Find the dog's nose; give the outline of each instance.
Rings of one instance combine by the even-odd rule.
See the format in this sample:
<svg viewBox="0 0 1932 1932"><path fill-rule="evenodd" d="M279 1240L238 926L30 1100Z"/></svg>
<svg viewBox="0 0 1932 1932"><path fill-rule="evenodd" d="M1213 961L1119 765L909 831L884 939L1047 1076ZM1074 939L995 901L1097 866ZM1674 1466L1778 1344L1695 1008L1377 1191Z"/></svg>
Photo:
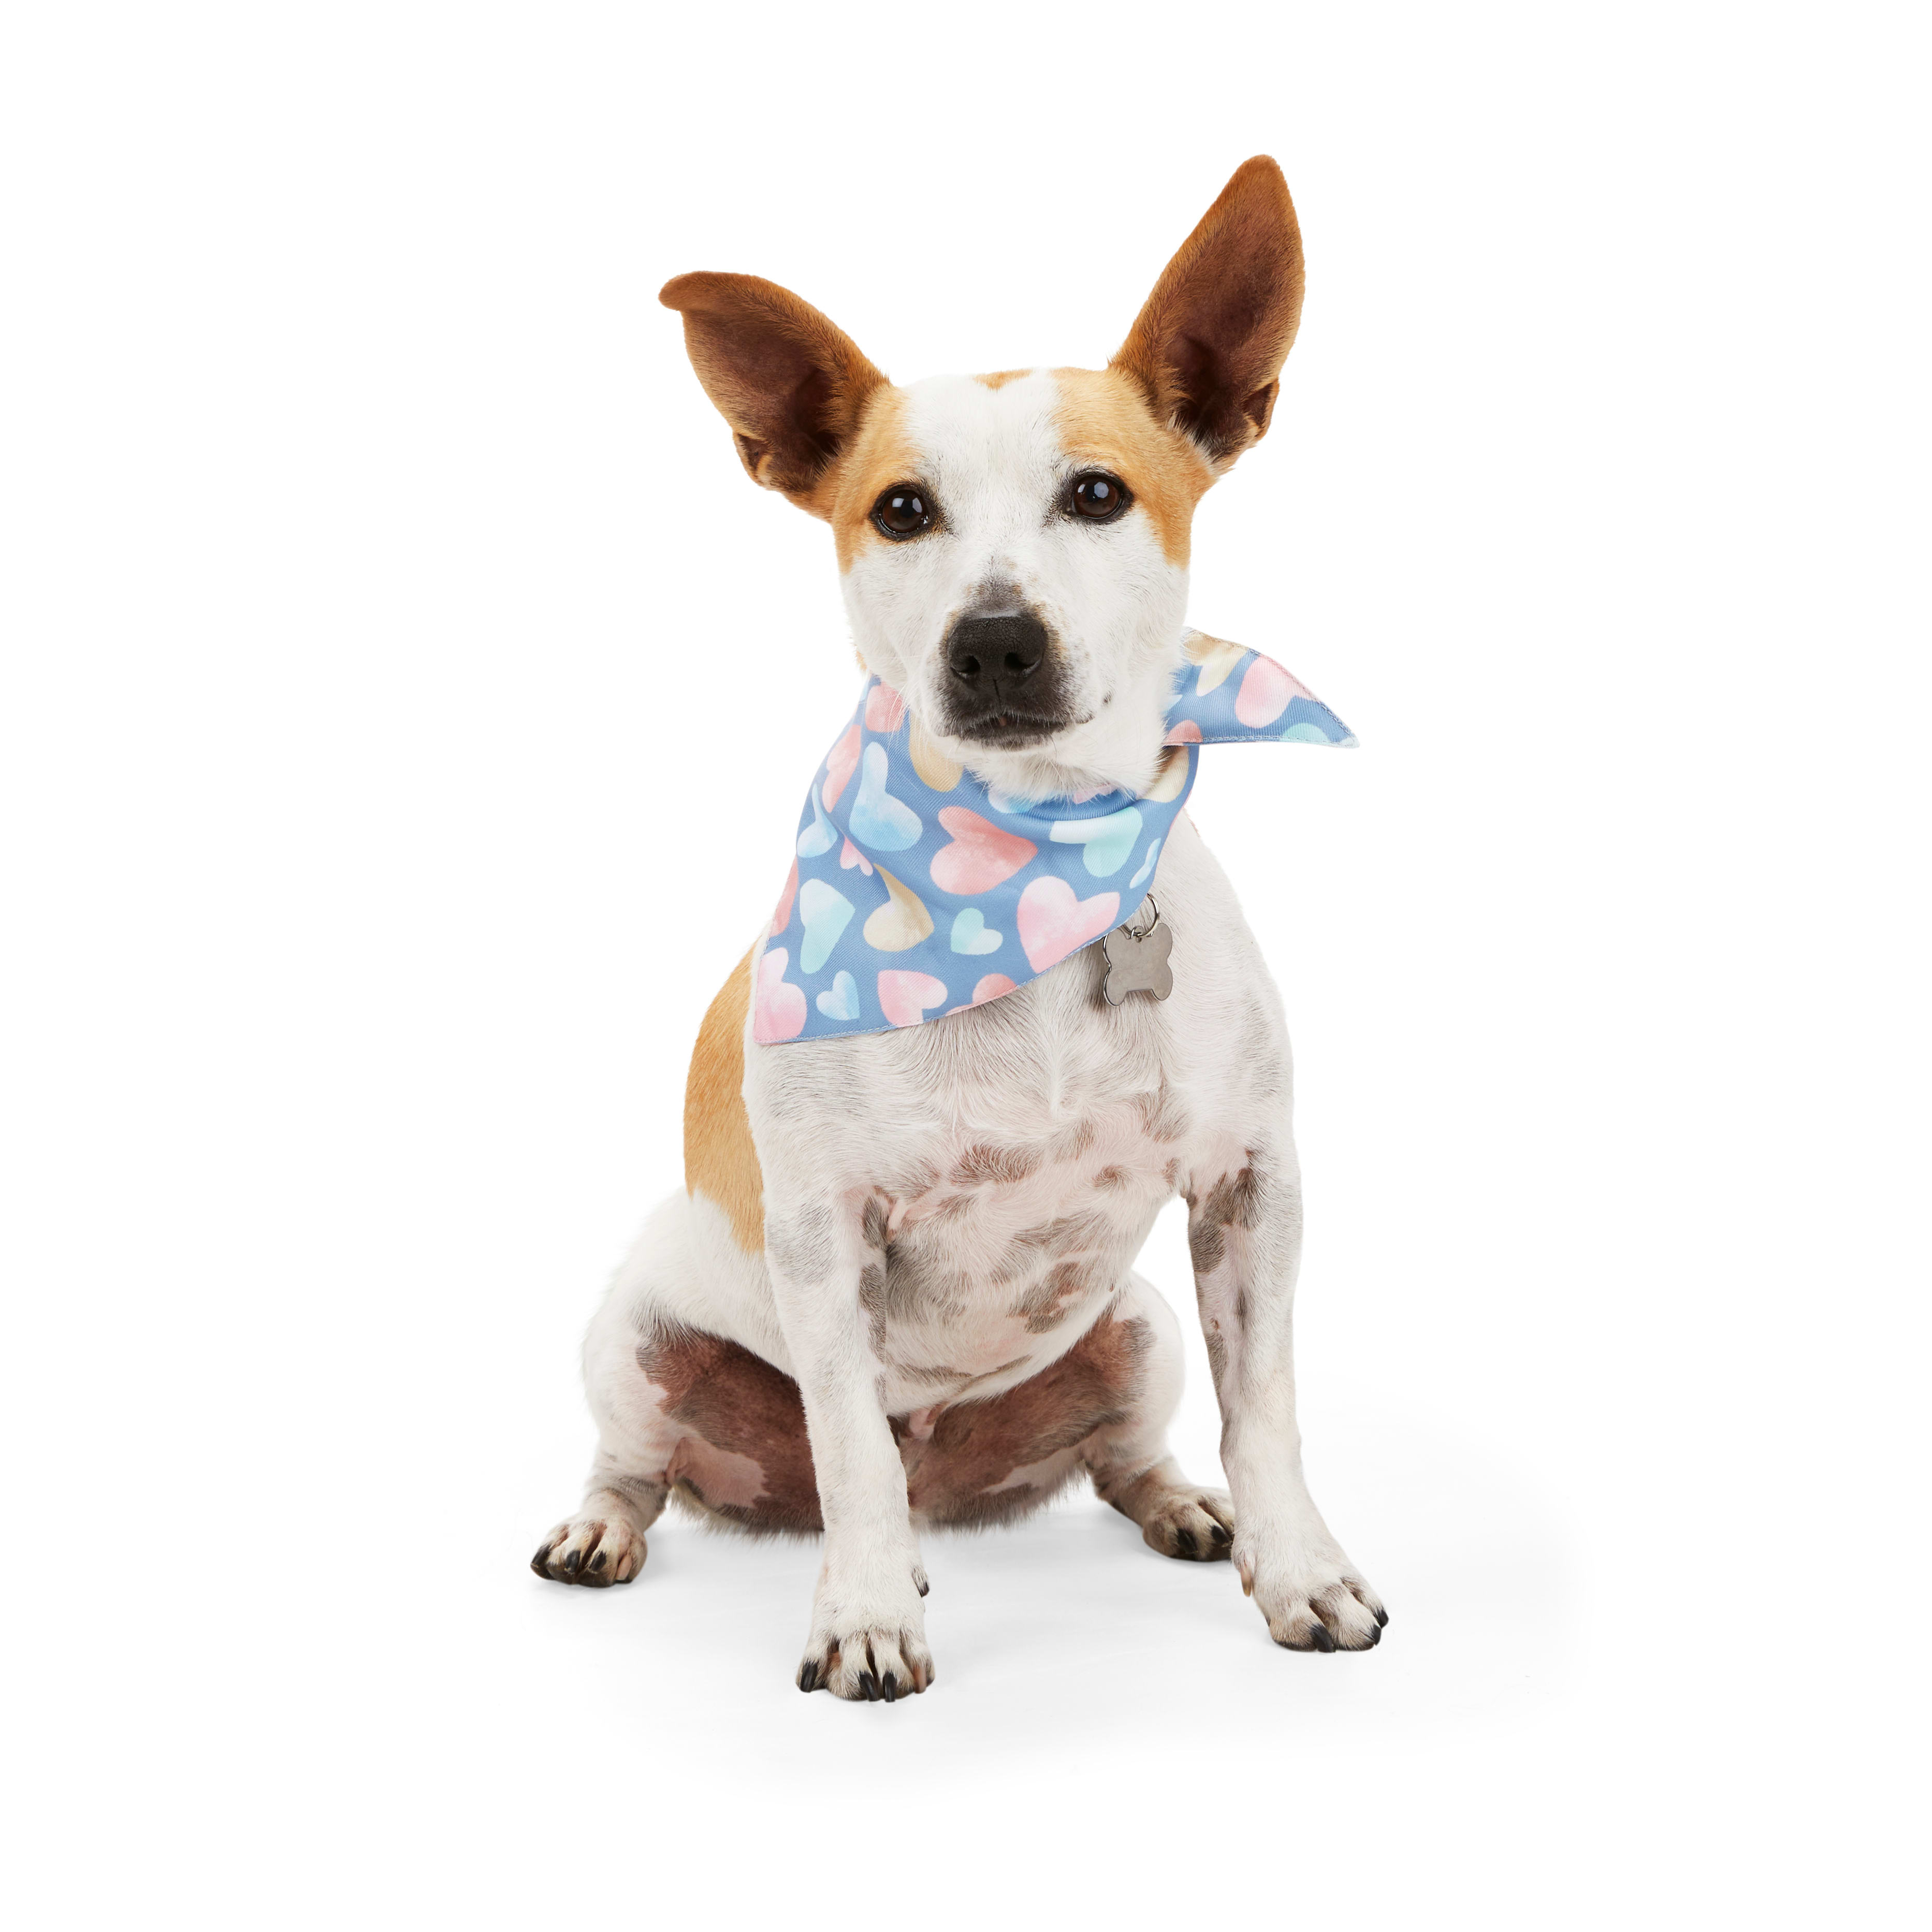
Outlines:
<svg viewBox="0 0 1932 1932"><path fill-rule="evenodd" d="M1044 622L1029 611L1012 614L964 618L955 625L947 638L946 658L949 670L968 691L988 694L1012 692L1030 679L1046 656L1050 638Z"/></svg>

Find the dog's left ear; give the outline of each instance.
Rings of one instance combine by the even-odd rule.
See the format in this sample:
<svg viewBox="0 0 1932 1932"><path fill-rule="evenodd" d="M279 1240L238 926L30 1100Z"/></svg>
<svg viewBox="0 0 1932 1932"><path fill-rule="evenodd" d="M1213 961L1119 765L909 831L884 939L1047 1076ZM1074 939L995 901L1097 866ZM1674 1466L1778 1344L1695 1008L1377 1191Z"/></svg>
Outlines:
<svg viewBox="0 0 1932 1932"><path fill-rule="evenodd" d="M839 460L850 445L867 400L887 380L846 335L815 308L782 286L751 275L700 272L676 277L662 288L659 300L683 316L687 350L701 384L732 430L741 461L754 480L821 517L830 517Z"/></svg>
<svg viewBox="0 0 1932 1932"><path fill-rule="evenodd" d="M1265 434L1276 398L1280 371L1297 333L1303 296L1303 256L1297 218L1285 180L1276 162L1264 154L1244 162L1168 266L1112 364L1135 379L1157 418L1189 434L1220 470Z"/></svg>

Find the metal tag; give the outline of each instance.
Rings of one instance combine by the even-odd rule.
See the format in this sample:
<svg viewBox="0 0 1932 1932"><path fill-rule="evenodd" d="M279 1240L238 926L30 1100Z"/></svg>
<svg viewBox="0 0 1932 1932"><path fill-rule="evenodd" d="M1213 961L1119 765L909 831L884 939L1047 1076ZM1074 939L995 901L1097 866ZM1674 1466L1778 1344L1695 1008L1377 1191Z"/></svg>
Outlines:
<svg viewBox="0 0 1932 1932"><path fill-rule="evenodd" d="M1151 914L1148 923L1137 932L1125 924L1108 934L1102 943L1108 968L1102 988L1108 1004L1118 1006L1132 992L1145 992L1159 1000L1168 998L1173 989L1173 977L1169 962L1172 940L1172 930L1161 923L1156 899L1150 893L1146 902Z"/></svg>

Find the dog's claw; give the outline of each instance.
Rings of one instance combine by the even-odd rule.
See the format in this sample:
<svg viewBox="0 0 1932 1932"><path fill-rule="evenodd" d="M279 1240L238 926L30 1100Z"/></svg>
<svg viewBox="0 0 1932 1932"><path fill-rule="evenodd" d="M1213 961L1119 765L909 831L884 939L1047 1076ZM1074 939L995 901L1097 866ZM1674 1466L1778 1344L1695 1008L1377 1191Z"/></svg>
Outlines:
<svg viewBox="0 0 1932 1932"><path fill-rule="evenodd" d="M802 1692L810 1694L818 1688L819 1678L819 1666L817 1659L807 1659L802 1666L797 1677L798 1687Z"/></svg>

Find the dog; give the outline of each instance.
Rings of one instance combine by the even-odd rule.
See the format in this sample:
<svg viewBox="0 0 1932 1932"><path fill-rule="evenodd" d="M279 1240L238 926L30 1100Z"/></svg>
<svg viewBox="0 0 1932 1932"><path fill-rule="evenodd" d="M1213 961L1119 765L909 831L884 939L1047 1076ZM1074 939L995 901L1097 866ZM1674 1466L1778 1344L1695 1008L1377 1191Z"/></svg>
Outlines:
<svg viewBox="0 0 1932 1932"><path fill-rule="evenodd" d="M1082 1474L1165 1556L1232 1562L1276 1643L1297 1652L1364 1651L1379 1642L1387 1612L1316 1510L1301 1474L1290 1329L1303 1216L1281 1000L1228 881L1184 812L1160 852L1156 918L1171 935L1171 996L1112 995L1108 946L1088 944L1010 991L913 1025L768 1045L758 1035L760 940L704 1016L685 1097L686 1186L651 1218L588 1331L584 1370L599 1441L582 1506L545 1538L532 1567L556 1582L601 1587L632 1581L668 1497L742 1530L824 1538L800 1688L887 1703L933 1685L919 1527L992 1525L1037 1508ZM1163 769L1166 712L1185 664L1190 519L1207 489L1267 432L1303 301L1303 255L1295 212L1279 167L1262 156L1244 164L1168 265L1106 369L1018 370L894 386L826 317L788 290L748 274L688 273L661 292L751 478L830 524L857 652L936 761L1015 799L1147 794ZM1161 1207L1184 1198L1198 1299L1220 1409L1227 1492L1190 1481L1166 1449L1184 1372L1176 1317L1132 1264Z"/></svg>

